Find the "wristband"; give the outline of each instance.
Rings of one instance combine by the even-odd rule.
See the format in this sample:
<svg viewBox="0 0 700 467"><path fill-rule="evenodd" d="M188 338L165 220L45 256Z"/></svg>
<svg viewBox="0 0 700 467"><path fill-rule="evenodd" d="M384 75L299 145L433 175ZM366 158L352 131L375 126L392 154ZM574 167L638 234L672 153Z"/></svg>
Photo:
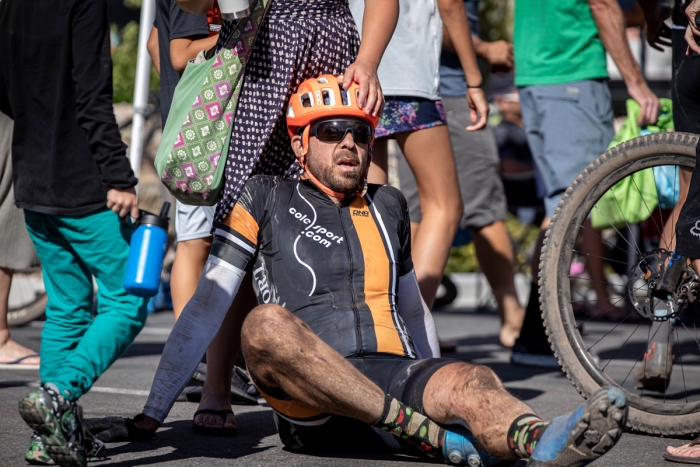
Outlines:
<svg viewBox="0 0 700 467"><path fill-rule="evenodd" d="M481 88L483 84L483 81L481 84L477 85L469 85L467 82L467 87L468 89L477 88Z"/></svg>

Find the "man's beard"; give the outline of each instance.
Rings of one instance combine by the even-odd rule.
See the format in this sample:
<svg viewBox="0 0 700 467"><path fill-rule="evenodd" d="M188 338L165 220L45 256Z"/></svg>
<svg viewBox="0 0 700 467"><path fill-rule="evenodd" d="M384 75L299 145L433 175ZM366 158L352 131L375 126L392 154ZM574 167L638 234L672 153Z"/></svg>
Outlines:
<svg viewBox="0 0 700 467"><path fill-rule="evenodd" d="M355 191L359 185L363 182L363 177L367 170L368 162L363 164L356 153L345 151L335 156L332 165L323 166L315 164L315 160L311 157L307 163L307 168L320 183L334 191L348 194ZM352 172L340 171L334 172L338 161L345 158L354 160L357 164Z"/></svg>

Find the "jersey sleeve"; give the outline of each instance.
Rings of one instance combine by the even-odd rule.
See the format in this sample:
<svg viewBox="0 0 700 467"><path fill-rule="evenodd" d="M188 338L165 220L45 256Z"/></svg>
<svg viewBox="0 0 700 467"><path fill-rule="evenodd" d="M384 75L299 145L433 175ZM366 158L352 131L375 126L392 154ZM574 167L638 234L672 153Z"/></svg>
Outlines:
<svg viewBox="0 0 700 467"><path fill-rule="evenodd" d="M215 230L210 256L218 261L222 261L244 271L254 257L258 249L260 227L264 219L267 203L272 187L266 178L253 176L247 181L233 210Z"/></svg>

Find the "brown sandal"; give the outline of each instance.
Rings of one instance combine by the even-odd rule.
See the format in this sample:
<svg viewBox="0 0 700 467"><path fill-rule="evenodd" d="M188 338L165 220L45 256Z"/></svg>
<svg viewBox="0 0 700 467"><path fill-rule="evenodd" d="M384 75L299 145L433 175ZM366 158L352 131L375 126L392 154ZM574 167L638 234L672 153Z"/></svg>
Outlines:
<svg viewBox="0 0 700 467"><path fill-rule="evenodd" d="M688 457L672 455L665 452L662 457L668 461L679 463L691 464L696 465L700 465L700 457ZM689 446L696 446L700 445L700 437L689 443Z"/></svg>

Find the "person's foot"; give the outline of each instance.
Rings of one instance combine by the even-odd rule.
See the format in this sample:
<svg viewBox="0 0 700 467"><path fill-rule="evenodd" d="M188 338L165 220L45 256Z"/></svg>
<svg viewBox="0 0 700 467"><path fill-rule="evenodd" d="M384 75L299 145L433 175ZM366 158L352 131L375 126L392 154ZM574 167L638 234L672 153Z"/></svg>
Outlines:
<svg viewBox="0 0 700 467"><path fill-rule="evenodd" d="M19 402L19 411L21 416L30 427L39 433L46 453L59 465L67 467L84 467L87 463L87 453L85 447L85 437L80 412L77 403L65 400L56 387L50 384L45 384L30 393Z"/></svg>
<svg viewBox="0 0 700 467"><path fill-rule="evenodd" d="M534 367L558 369L561 367L548 344L540 344L526 341L522 339L516 339L512 348L511 359L511 363L516 365Z"/></svg>
<svg viewBox="0 0 700 467"><path fill-rule="evenodd" d="M31 437L30 445L25 455L25 461L30 464L37 465L56 465L53 459L47 454L40 436L38 432L34 431ZM86 431L85 434L85 449L88 462L94 462L106 459L106 448L103 442L99 440Z"/></svg>
<svg viewBox="0 0 700 467"><path fill-rule="evenodd" d="M517 338L519 337L520 333L521 326L515 326L506 322L501 324L499 335L499 338L502 345L507 348L512 348L515 344ZM523 312L524 315L524 309Z"/></svg>
<svg viewBox="0 0 700 467"><path fill-rule="evenodd" d="M609 451L621 437L628 415L627 399L619 388L601 388L589 397L590 398L571 413L554 418L538 442L527 464L528 467L577 467L586 465Z"/></svg>
<svg viewBox="0 0 700 467"><path fill-rule="evenodd" d="M21 345L8 336L6 340L0 345L0 364L4 363L5 364L10 363L20 365L40 365L40 358L35 351Z"/></svg>
<svg viewBox="0 0 700 467"><path fill-rule="evenodd" d="M662 456L668 461L692 464L700 464L700 437L691 442L678 447L667 446L666 452Z"/></svg>
<svg viewBox="0 0 700 467"><path fill-rule="evenodd" d="M643 389L660 392L665 392L668 387L673 367L673 352L671 346L666 343L652 342L644 355L644 358L635 375L635 385L637 389Z"/></svg>
<svg viewBox="0 0 700 467"><path fill-rule="evenodd" d="M207 409L219 410L231 410L230 394L217 393L208 389L204 386L202 392L202 397L197 410ZM225 428L232 429L236 427L235 419L232 413L227 413L224 420L220 415L209 413L210 414L202 413L195 416L193 421L195 425L214 428Z"/></svg>

